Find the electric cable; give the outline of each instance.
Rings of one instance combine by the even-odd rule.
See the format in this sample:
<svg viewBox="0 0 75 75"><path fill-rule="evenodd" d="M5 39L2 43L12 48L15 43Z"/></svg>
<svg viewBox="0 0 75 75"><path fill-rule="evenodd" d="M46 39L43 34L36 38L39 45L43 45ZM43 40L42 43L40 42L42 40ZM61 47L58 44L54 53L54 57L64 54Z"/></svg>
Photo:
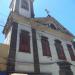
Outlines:
<svg viewBox="0 0 75 75"><path fill-rule="evenodd" d="M0 24L1 27L5 27L4 26Z"/></svg>

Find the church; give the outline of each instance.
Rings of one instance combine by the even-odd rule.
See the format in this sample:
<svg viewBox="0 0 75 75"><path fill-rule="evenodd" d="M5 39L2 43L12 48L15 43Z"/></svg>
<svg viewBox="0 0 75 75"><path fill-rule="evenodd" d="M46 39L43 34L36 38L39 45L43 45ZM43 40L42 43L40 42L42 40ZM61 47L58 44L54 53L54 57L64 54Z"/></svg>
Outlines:
<svg viewBox="0 0 75 75"><path fill-rule="evenodd" d="M3 75L37 75L75 75L75 42L71 42L73 41L71 40L75 38L75 36L72 34L64 27L54 18L49 15L46 17L42 17L38 18L37 16L36 19L34 15L33 2L36 0L12 0L10 5L10 9L11 11L8 17L6 24L3 31L4 36L5 34L4 47L2 43L3 49L1 46L0 49L2 57L4 55L1 52L5 53L3 58L0 58L0 61L2 61L5 63L3 64L0 62L0 72L6 72L6 74L0 74Z"/></svg>

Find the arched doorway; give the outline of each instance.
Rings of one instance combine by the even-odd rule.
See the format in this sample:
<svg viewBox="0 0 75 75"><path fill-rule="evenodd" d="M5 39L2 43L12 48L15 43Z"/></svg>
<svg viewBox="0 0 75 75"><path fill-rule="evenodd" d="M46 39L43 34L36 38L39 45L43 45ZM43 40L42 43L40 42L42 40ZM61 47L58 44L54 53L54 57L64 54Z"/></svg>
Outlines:
<svg viewBox="0 0 75 75"><path fill-rule="evenodd" d="M60 71L59 69L59 75L73 75L73 73L71 69L71 64L68 62L62 61L57 63L59 66Z"/></svg>

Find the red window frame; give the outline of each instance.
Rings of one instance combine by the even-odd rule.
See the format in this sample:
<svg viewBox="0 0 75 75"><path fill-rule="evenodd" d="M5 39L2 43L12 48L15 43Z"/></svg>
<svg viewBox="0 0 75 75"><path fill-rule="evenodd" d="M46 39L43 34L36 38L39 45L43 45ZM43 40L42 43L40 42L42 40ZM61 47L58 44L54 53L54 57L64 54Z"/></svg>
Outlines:
<svg viewBox="0 0 75 75"><path fill-rule="evenodd" d="M41 39L42 46L43 56L50 56L51 58L51 53L49 43L48 38L44 36L42 36Z"/></svg>
<svg viewBox="0 0 75 75"><path fill-rule="evenodd" d="M68 44L67 43L67 47L70 55L72 61L75 61L75 55L72 48L72 45Z"/></svg>
<svg viewBox="0 0 75 75"><path fill-rule="evenodd" d="M61 44L61 41L59 40L55 40L55 46L57 51L58 57L58 58L62 60L66 60L66 58L63 47Z"/></svg>
<svg viewBox="0 0 75 75"><path fill-rule="evenodd" d="M29 32L24 30L21 30L20 37L19 50L19 52L23 52L30 53L30 39Z"/></svg>

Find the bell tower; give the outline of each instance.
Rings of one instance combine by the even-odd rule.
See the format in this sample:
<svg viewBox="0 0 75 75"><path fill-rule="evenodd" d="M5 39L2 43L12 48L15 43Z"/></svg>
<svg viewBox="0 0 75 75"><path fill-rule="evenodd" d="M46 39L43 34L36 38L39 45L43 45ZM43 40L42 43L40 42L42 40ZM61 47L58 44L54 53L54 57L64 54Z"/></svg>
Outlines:
<svg viewBox="0 0 75 75"><path fill-rule="evenodd" d="M33 1L35 0L11 0L10 8L12 12L14 12L18 13L18 14L28 18L34 18L34 14L33 5Z"/></svg>
<svg viewBox="0 0 75 75"><path fill-rule="evenodd" d="M6 24L4 28L3 33L5 36L4 44L5 44L9 45L10 49L9 47L8 57L7 64L10 64L8 65L7 65L7 69L8 73L12 71L12 72L19 71L19 69L23 72L23 71L26 72L34 72L34 64L32 64L31 66L26 64L27 65L21 65L23 64L19 65L20 66L22 66L19 68L18 67L17 63L16 65L17 61L17 60L21 62L22 61L27 61L32 62L34 63L33 50L32 40L31 38L30 40L30 36L32 37L32 29L30 25L32 18L34 18L33 2L35 0L11 0L10 8L11 10L7 20ZM23 52L19 51L22 49L20 42L21 44L21 36L23 36L25 35L24 34L27 34L27 35L24 36L26 36L29 36L25 38L25 37L24 38L24 39L28 38L27 40L29 40L29 42L26 42L26 44L28 43L29 46L27 47L30 49L26 49L30 51L28 52ZM22 57L19 59L15 57L19 57L22 55L18 56L17 53L20 54L22 54L24 59L22 59ZM13 61L10 60L10 58L13 60ZM12 65L11 61L12 62L14 63ZM21 68L23 66L25 68ZM23 35L22 33L24 33Z"/></svg>

